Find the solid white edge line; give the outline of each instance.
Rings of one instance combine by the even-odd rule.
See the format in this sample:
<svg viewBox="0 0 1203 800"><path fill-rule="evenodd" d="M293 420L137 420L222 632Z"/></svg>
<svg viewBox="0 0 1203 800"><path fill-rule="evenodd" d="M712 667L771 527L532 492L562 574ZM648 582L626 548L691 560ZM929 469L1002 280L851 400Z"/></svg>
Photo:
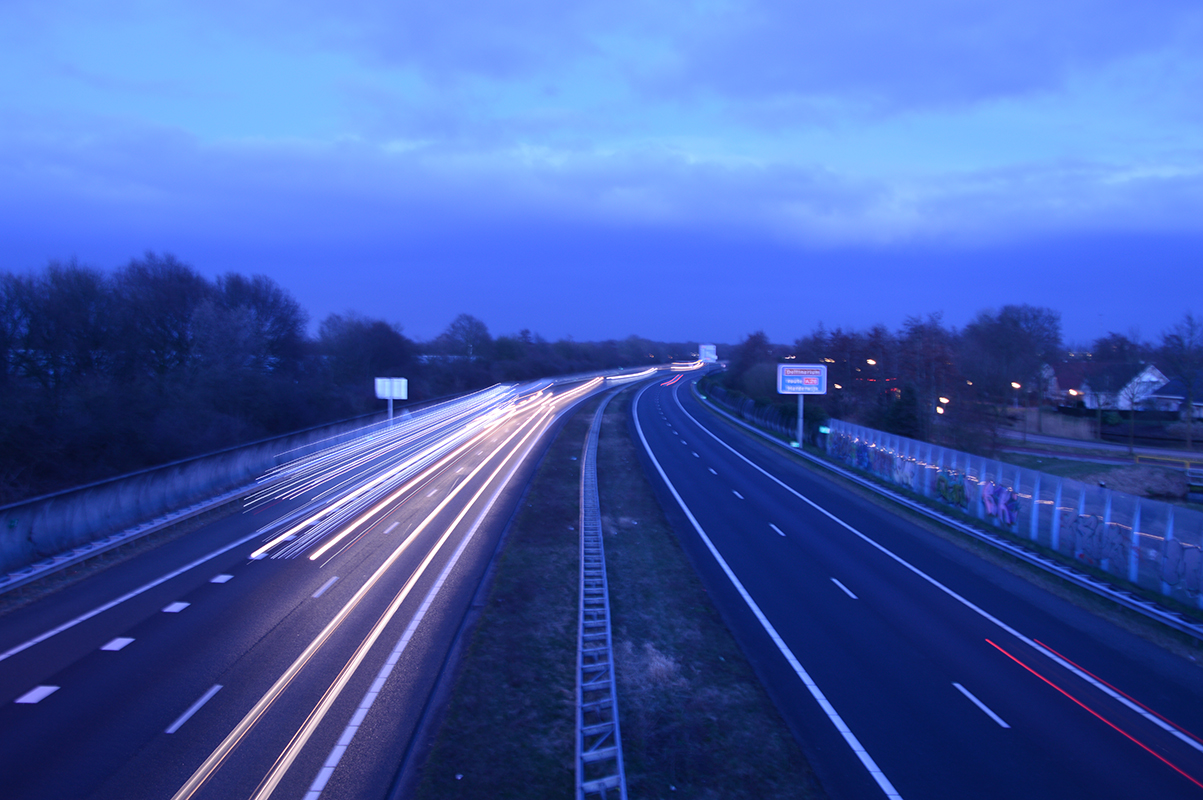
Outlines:
<svg viewBox="0 0 1203 800"><path fill-rule="evenodd" d="M859 598L841 582L832 576L831 580L852 599L855 600Z"/></svg>
<svg viewBox="0 0 1203 800"><path fill-rule="evenodd" d="M982 711L1000 726L1008 730L1011 726L1004 721L970 692L957 682L953 682L953 686Z"/></svg>
<svg viewBox="0 0 1203 800"><path fill-rule="evenodd" d="M365 719L368 712L432 604L436 596L440 592L454 567L495 503L526 459L534 445L533 441L526 447L525 451L490 497L425 596L422 603L377 674L376 678L361 700L356 712L348 723L317 774L303 800L317 800L320 796L347 748ZM549 425L535 438L536 442L548 429Z"/></svg>
<svg viewBox="0 0 1203 800"><path fill-rule="evenodd" d="M654 455L640 425L638 415L638 403L646 387L636 395L634 402L634 418L637 432L650 459L676 501L714 558L774 643L827 716L888 798L902 798L899 794L794 655L728 565L679 494Z"/></svg>
<svg viewBox="0 0 1203 800"><path fill-rule="evenodd" d="M1110 697L1199 752L1203 752L1203 744L1174 726L1054 653L1007 624L943 584L785 483L749 459L704 426L684 408L674 390L674 399L681 411L694 422L697 427L750 466L834 522L897 563L1039 653L1083 680Z"/></svg>
<svg viewBox="0 0 1203 800"><path fill-rule="evenodd" d="M181 727L206 703L223 687L219 684L215 684L166 729L165 733L172 734Z"/></svg>
<svg viewBox="0 0 1203 800"><path fill-rule="evenodd" d="M338 576L332 576L329 580L324 583L311 597L315 599L321 596L338 580Z"/></svg>
<svg viewBox="0 0 1203 800"><path fill-rule="evenodd" d="M0 654L0 662L21 652L125 602L214 558L260 537L262 533L261 529L215 550L185 565L110 601L20 644ZM456 473L464 471L462 466Z"/></svg>

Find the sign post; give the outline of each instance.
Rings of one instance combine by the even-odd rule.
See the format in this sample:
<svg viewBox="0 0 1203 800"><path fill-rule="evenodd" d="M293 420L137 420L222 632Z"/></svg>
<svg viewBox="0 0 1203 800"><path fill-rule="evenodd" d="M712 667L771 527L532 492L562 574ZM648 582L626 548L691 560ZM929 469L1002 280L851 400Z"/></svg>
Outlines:
<svg viewBox="0 0 1203 800"><path fill-rule="evenodd" d="M777 389L780 394L796 394L798 398L798 448L802 449L804 438L804 398L806 394L819 395L826 394L827 378L827 369L825 364L805 364L793 365L779 364L777 374Z"/></svg>
<svg viewBox="0 0 1203 800"><path fill-rule="evenodd" d="M407 379L402 378L376 377L375 382L375 391L377 399L388 399L388 412L389 426L392 427L393 413L393 399L405 400L408 398L407 391Z"/></svg>

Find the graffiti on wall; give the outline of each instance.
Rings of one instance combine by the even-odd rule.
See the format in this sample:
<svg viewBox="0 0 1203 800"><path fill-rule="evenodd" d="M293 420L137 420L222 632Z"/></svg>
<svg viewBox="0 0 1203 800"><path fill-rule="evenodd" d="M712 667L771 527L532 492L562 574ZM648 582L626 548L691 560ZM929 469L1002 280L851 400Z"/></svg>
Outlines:
<svg viewBox="0 0 1203 800"><path fill-rule="evenodd" d="M1015 524L1018 506L1018 497L1011 487L991 481L985 481L981 486L982 498L984 510L987 515L994 517L1002 524L1010 527Z"/></svg>
<svg viewBox="0 0 1203 800"><path fill-rule="evenodd" d="M894 460L891 477L893 482L908 489L916 490L916 476L918 473L918 466L916 461L908 459L899 455Z"/></svg>
<svg viewBox="0 0 1203 800"><path fill-rule="evenodd" d="M1199 593L1201 581L1201 568L1203 568L1203 551L1198 547L1187 545L1175 539L1166 543L1164 560L1162 564L1162 580L1171 587L1184 590L1189 596L1194 597Z"/></svg>
<svg viewBox="0 0 1203 800"><path fill-rule="evenodd" d="M1084 514L1076 517L1072 525L1075 557L1093 566L1102 566L1107 559L1114 565L1126 563L1129 544L1124 535L1122 527L1114 523L1105 525L1101 516L1092 514Z"/></svg>
<svg viewBox="0 0 1203 800"><path fill-rule="evenodd" d="M965 485L964 474L957 472L943 469L938 472L936 483L936 493L938 498L951 505L964 509L968 508L968 497Z"/></svg>
<svg viewBox="0 0 1203 800"><path fill-rule="evenodd" d="M887 479L891 479L893 474L894 458L893 454L881 448L873 448L872 455L872 463L871 470L875 475Z"/></svg>
<svg viewBox="0 0 1203 800"><path fill-rule="evenodd" d="M871 446L868 442L854 439L846 434L840 434L832 437L830 452L838 460L910 489L915 489L918 472L918 465L916 461L901 456L880 447Z"/></svg>

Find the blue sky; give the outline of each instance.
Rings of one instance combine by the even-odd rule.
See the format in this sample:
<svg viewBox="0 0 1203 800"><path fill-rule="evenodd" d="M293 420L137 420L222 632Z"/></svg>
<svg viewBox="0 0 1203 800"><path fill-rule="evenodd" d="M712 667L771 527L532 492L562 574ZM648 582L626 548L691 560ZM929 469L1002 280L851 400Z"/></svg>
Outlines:
<svg viewBox="0 0 1203 800"><path fill-rule="evenodd" d="M1004 4L954 0L595 2L370 1L40 2L5 0L0 12L0 270L33 270L56 258L112 269L147 250L173 253L206 274L263 272L293 293L314 319L351 309L400 324L410 337L434 337L461 311L477 315L497 334L529 328L549 338L619 338L635 333L657 339L734 342L758 328L785 342L823 324L861 328L937 311L958 327L982 309L1023 301L1061 310L1066 339L1083 342L1112 330L1154 338L1203 298L1203 11L1197 0L1012 2Z"/></svg>

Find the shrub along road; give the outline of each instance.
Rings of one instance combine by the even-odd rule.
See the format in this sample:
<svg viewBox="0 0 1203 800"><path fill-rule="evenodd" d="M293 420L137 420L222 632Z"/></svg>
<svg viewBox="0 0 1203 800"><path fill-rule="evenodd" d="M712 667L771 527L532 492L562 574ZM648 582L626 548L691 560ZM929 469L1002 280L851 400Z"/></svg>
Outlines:
<svg viewBox="0 0 1203 800"><path fill-rule="evenodd" d="M604 417L599 446L599 483L611 604L621 731L629 795L641 798L823 798L799 747L715 609L652 493L627 430L630 390L613 400ZM415 793L424 800L451 798L564 798L573 793L580 456L595 402L581 407L551 446L510 529L486 600L454 680L454 687Z"/></svg>

